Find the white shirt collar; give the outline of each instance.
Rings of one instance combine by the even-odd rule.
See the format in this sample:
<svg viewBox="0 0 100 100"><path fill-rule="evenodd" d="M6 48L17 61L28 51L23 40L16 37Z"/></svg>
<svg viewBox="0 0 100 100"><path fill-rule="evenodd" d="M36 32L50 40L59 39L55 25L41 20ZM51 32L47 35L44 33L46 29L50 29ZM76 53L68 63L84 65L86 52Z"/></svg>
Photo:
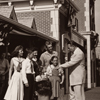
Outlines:
<svg viewBox="0 0 100 100"><path fill-rule="evenodd" d="M32 59L33 61L37 61L37 59L33 58Z"/></svg>

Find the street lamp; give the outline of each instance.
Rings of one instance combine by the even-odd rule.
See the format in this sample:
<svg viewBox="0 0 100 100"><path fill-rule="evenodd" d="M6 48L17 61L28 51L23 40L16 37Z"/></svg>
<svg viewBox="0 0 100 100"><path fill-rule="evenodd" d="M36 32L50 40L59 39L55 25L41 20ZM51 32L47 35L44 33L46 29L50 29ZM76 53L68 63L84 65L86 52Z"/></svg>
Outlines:
<svg viewBox="0 0 100 100"><path fill-rule="evenodd" d="M55 5L56 4L58 0L54 0Z"/></svg>
<svg viewBox="0 0 100 100"><path fill-rule="evenodd" d="M31 11L32 10L34 10L34 6L33 3L34 5L34 0L30 0Z"/></svg>
<svg viewBox="0 0 100 100"><path fill-rule="evenodd" d="M8 6L11 6L12 4L12 2L8 2Z"/></svg>
<svg viewBox="0 0 100 100"><path fill-rule="evenodd" d="M34 2L34 0L30 0L30 5L32 6Z"/></svg>

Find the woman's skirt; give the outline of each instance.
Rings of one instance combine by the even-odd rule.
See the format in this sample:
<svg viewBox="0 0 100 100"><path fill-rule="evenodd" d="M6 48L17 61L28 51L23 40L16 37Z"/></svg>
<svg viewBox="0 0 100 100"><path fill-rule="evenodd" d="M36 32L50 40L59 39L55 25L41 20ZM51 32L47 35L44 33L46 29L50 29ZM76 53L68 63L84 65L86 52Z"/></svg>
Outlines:
<svg viewBox="0 0 100 100"><path fill-rule="evenodd" d="M4 99L7 100L23 100L23 86L22 77L20 72L15 71L12 77L10 82L6 93Z"/></svg>

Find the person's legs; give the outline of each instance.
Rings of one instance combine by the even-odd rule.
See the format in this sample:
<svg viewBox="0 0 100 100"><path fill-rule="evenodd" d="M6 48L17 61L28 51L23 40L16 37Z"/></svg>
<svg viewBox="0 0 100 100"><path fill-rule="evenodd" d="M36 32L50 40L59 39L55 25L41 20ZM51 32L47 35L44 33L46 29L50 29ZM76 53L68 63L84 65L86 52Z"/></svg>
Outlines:
<svg viewBox="0 0 100 100"><path fill-rule="evenodd" d="M72 86L70 86L69 89L69 100L75 100L75 94Z"/></svg>
<svg viewBox="0 0 100 100"><path fill-rule="evenodd" d="M29 87L26 87L24 84L24 100L32 100L33 98L33 84L34 80L33 79L33 75L31 74L27 74L27 76Z"/></svg>
<svg viewBox="0 0 100 100"><path fill-rule="evenodd" d="M78 84L80 85L76 85L72 88L74 88L75 96L75 100L83 100L82 93L82 84Z"/></svg>
<svg viewBox="0 0 100 100"><path fill-rule="evenodd" d="M85 100L85 93L84 88L84 84L82 84L82 96L83 100Z"/></svg>
<svg viewBox="0 0 100 100"><path fill-rule="evenodd" d="M28 100L29 99L29 95L30 91L29 92L29 87L26 87L24 84L24 99L22 100Z"/></svg>
<svg viewBox="0 0 100 100"><path fill-rule="evenodd" d="M6 90L6 85L5 81L2 81L0 92L0 100L3 100Z"/></svg>

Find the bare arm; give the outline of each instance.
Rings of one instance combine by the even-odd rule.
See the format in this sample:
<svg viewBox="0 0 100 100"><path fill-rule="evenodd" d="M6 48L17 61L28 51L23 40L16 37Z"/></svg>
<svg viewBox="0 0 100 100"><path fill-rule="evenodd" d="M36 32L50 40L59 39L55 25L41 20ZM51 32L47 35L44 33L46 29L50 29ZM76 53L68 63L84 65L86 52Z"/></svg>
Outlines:
<svg viewBox="0 0 100 100"><path fill-rule="evenodd" d="M6 58L6 66L7 68L6 71L2 74L5 75L8 73L10 67L9 62Z"/></svg>
<svg viewBox="0 0 100 100"><path fill-rule="evenodd" d="M50 66L47 67L46 75L48 76L52 76L52 72Z"/></svg>
<svg viewBox="0 0 100 100"><path fill-rule="evenodd" d="M12 59L11 59L9 72L9 82L11 79L12 72L14 69L14 64Z"/></svg>
<svg viewBox="0 0 100 100"><path fill-rule="evenodd" d="M64 74L62 74L61 80L60 84L63 84L64 80Z"/></svg>
<svg viewBox="0 0 100 100"><path fill-rule="evenodd" d="M42 62L42 68L44 65L44 60L43 53L40 57L40 61Z"/></svg>

